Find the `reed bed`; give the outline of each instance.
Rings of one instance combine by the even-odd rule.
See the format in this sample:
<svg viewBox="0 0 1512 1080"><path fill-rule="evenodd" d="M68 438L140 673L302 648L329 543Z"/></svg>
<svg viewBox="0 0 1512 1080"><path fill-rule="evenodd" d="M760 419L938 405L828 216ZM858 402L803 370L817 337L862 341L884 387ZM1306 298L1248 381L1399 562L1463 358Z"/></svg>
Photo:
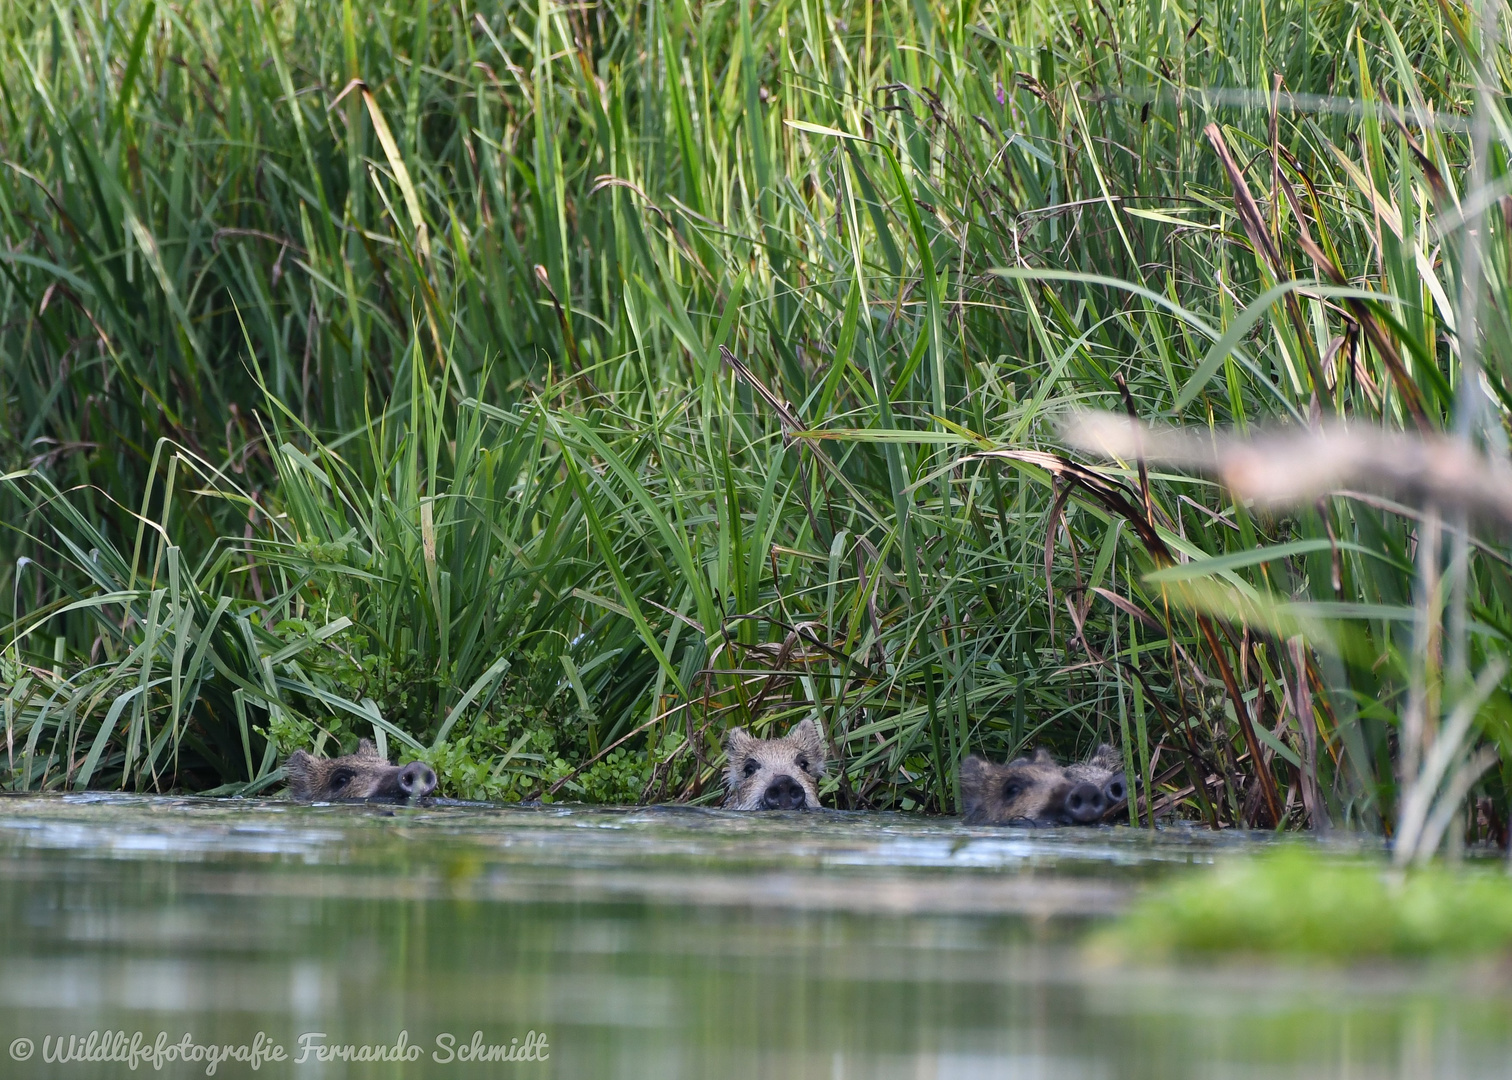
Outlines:
<svg viewBox="0 0 1512 1080"><path fill-rule="evenodd" d="M7 787L260 791L277 782L279 754L367 737L433 762L453 795L710 801L727 726L773 731L813 716L832 743L831 805L954 811L959 760L1046 744L1067 757L1110 739L1143 786L1131 822L1177 813L1222 826L1411 829L1410 855L1506 835L1512 709L1500 660L1512 632L1506 532L1429 491L1327 488L1286 504L1253 502L1198 463L1090 454L1063 434L1074 413L1098 409L1241 443L1255 431L1408 432L1504 461L1511 346L1503 5L1406 2L919 3L372 3L19 0L0 11L0 517L10 620L1 639Z"/></svg>

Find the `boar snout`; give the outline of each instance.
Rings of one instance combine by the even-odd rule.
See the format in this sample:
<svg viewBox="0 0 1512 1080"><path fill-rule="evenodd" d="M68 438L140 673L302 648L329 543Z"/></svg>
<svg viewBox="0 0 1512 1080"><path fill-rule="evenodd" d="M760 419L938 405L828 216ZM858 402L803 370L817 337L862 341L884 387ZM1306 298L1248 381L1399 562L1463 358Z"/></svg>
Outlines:
<svg viewBox="0 0 1512 1080"><path fill-rule="evenodd" d="M425 797L435 790L437 783L436 774L430 766L420 761L414 761L403 767L398 773L397 784L404 797L417 799Z"/></svg>
<svg viewBox="0 0 1512 1080"><path fill-rule="evenodd" d="M785 810L802 809L806 807L806 791L794 777L784 775L777 777L766 789L761 800L761 808L769 810Z"/></svg>
<svg viewBox="0 0 1512 1080"><path fill-rule="evenodd" d="M1103 790L1093 784L1084 782L1074 785L1065 796L1063 807L1068 819L1079 824L1086 824L1098 821L1107 810L1107 803Z"/></svg>
<svg viewBox="0 0 1512 1080"><path fill-rule="evenodd" d="M1121 772L1111 777L1104 785L1102 791L1105 800L1110 810L1127 801L1127 785L1125 775Z"/></svg>

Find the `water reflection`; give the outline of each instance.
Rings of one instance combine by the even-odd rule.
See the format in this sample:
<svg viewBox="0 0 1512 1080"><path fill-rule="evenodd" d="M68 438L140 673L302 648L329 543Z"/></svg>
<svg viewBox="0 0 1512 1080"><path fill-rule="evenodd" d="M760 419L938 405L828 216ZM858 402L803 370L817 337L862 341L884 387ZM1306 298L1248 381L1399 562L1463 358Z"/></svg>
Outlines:
<svg viewBox="0 0 1512 1080"><path fill-rule="evenodd" d="M264 1032L291 1060L260 1063L258 1077L496 1076L709 1078L992 1077L1512 1077L1512 999L1494 974L1417 968L1323 975L1235 967L1205 972L1098 968L1076 945L1080 929L1120 907L1140 883L1257 840L1178 831L1153 839L1130 830L1016 832L883 815L741 816L713 812L439 808L408 810L97 797L0 801L0 1076L125 1076L122 1064L44 1064L42 1037L110 1029L239 1046ZM301 1035L326 1034L311 1045L393 1046L400 1034L425 1052L413 1063L294 1062ZM548 1037L548 1060L464 1064L456 1059L477 1030L484 1044L519 1047L533 1030ZM18 1063L4 1052L19 1037L35 1041L33 1058ZM159 1075L204 1076L204 1064L171 1063ZM216 1076L253 1076L248 1063L225 1061ZM453 1060L441 1064L436 1037L450 1034Z"/></svg>

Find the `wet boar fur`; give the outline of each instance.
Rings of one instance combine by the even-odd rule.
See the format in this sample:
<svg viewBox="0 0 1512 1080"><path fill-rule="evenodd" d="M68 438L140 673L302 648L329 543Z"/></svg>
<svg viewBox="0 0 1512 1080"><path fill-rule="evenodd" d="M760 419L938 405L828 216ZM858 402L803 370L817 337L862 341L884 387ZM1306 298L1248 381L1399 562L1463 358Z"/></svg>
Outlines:
<svg viewBox="0 0 1512 1080"><path fill-rule="evenodd" d="M436 776L430 766L422 762L412 762L403 766L391 765L367 739L362 739L355 753L333 758L317 757L299 749L289 756L285 766L290 797L300 801L379 800L398 802L428 796L436 787Z"/></svg>
<svg viewBox="0 0 1512 1080"><path fill-rule="evenodd" d="M1008 824L1031 825L1094 824L1126 807L1126 785L1120 759L1112 748L1103 744L1086 761L1062 768L1043 747L1032 754L999 766L974 755L963 762L960 774L963 818L967 824Z"/></svg>
<svg viewBox="0 0 1512 1080"><path fill-rule="evenodd" d="M803 720L781 739L757 739L741 728L730 730L725 741L728 758L724 807L737 810L792 809L819 809L816 783L823 774L826 762L825 746L817 728L811 720Z"/></svg>

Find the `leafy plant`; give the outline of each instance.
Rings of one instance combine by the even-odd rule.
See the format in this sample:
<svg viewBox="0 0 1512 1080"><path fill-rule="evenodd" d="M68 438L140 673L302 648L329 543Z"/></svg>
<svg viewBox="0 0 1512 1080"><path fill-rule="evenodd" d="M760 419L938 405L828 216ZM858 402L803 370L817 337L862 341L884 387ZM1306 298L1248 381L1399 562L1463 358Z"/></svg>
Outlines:
<svg viewBox="0 0 1512 1080"><path fill-rule="evenodd" d="M1225 860L1215 869L1193 874L1154 889L1114 926L1093 939L1092 948L1108 955L1173 956L1230 953L1327 962L1356 962L1373 958L1448 955L1488 956L1512 949L1512 885L1499 868L1429 868L1403 876L1377 859L1351 859L1290 847L1260 858Z"/></svg>

